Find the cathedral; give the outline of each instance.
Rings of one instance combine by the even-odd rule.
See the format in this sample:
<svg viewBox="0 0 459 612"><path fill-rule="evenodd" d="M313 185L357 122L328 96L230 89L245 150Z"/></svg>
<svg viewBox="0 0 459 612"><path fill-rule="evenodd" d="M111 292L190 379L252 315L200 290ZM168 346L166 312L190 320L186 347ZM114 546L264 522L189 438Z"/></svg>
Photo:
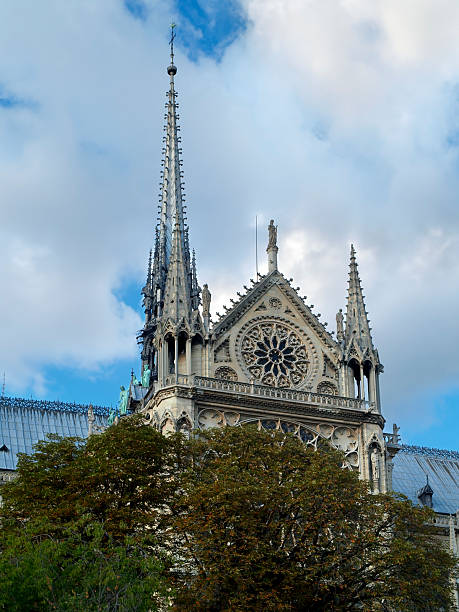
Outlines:
<svg viewBox="0 0 459 612"><path fill-rule="evenodd" d="M161 180L160 204L154 246L150 252L146 282L142 291L145 322L138 339L141 344L141 381L132 376L129 390L121 389L121 413L138 412L153 426L166 435L178 431L187 435L195 429L253 424L262 429L289 432L315 448L322 438L344 453L345 466L359 472L360 477L367 480L375 493L395 490L403 493L415 503L435 508L438 533L453 552L458 553L459 525L459 452L402 445L398 427L394 424L389 434L384 431L379 382L383 367L373 342L358 268L356 251L351 244L346 311L339 310L336 316L336 333L330 332L289 279L284 276L278 266L277 227L272 219L266 233L267 275L259 275L234 296L229 307L212 322L210 316L211 294L208 285L199 286L194 252L190 248L189 233L184 214L181 152L177 121L176 69L171 41L171 62L167 69L170 82L168 94Z"/></svg>
<svg viewBox="0 0 459 612"><path fill-rule="evenodd" d="M231 306L213 323L210 317L211 293L206 283L201 290L198 283L195 256L191 250L183 203L180 138L178 134L175 77L177 71L172 54L168 72L170 83L167 100L167 116L159 212L154 248L150 253L146 284L142 291L146 322L140 334L142 367L141 381L133 380L124 410L142 412L149 422L165 434L175 431L188 432L196 428L237 426L255 422L259 428L292 432L309 445L316 446L321 437L345 453L346 464L370 482L375 493L392 489L393 458L398 448L398 431L384 435L378 377L384 370L373 342L359 274L355 250L351 245L346 313L338 311L336 336L330 332L278 267L277 227L272 219L266 233L268 273L257 277L231 300Z"/></svg>
<svg viewBox="0 0 459 612"><path fill-rule="evenodd" d="M0 484L14 477L17 452L32 452L32 444L51 433L85 436L101 430L126 414L139 413L153 426L166 435L178 431L187 434L196 429L253 424L260 429L289 432L314 448L322 438L344 453L345 468L356 470L375 492L401 491L415 503L434 507L439 534L457 555L459 538L459 452L403 445L396 425L386 434L378 380L384 369L373 343L354 246L350 248L348 288L345 313L340 309L336 316L336 332L331 332L278 267L277 225L272 219L266 231L267 275L259 275L234 296L229 307L212 322L210 314L211 294L207 283L201 288L198 282L195 255L191 249L183 202L183 179L175 84L176 72L172 41L163 156L159 213L154 244L149 257L146 282L142 291L145 323L137 338L142 347L140 381L133 374L128 390L122 386L117 410L108 408L0 397Z"/></svg>

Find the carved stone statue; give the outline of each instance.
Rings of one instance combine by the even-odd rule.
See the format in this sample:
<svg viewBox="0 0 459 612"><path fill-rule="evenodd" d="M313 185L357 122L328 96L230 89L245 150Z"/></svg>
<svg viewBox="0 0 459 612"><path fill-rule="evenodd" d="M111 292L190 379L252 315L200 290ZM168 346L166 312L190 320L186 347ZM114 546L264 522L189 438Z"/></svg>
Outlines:
<svg viewBox="0 0 459 612"><path fill-rule="evenodd" d="M338 340L339 340L343 339L344 335L344 325L343 323L344 319L342 311L340 308L336 316L337 336Z"/></svg>
<svg viewBox="0 0 459 612"><path fill-rule="evenodd" d="M185 419L181 419L179 423L178 430L178 432L182 434L187 438L189 438L191 429L190 424Z"/></svg>
<svg viewBox="0 0 459 612"><path fill-rule="evenodd" d="M118 404L119 414L122 415L126 414L127 410L128 396L128 392L123 385L120 388L120 392Z"/></svg>
<svg viewBox="0 0 459 612"><path fill-rule="evenodd" d="M395 424L393 424L393 440L396 445L400 440L400 436L398 432L400 431L400 427L399 427Z"/></svg>
<svg viewBox="0 0 459 612"><path fill-rule="evenodd" d="M151 373L151 369L146 365L145 366L142 375L141 380L142 386L148 388L150 384Z"/></svg>
<svg viewBox="0 0 459 612"><path fill-rule="evenodd" d="M90 437L93 433L95 418L95 417L92 405L89 405L88 412L88 437Z"/></svg>
<svg viewBox="0 0 459 612"><path fill-rule="evenodd" d="M143 300L143 303L144 309L146 312L150 312L152 308L153 304L152 298L151 298L149 294L146 294Z"/></svg>
<svg viewBox="0 0 459 612"><path fill-rule="evenodd" d="M380 472L380 459L378 450L374 447L370 455L370 459L372 472L372 479L375 486L379 486Z"/></svg>
<svg viewBox="0 0 459 612"><path fill-rule="evenodd" d="M111 407L109 412L108 421L108 425L110 426L114 423L116 416L116 412L114 408L112 407Z"/></svg>
<svg viewBox="0 0 459 612"><path fill-rule="evenodd" d="M208 318L210 311L211 295L207 283L203 285L202 294L202 298L203 316Z"/></svg>
<svg viewBox="0 0 459 612"><path fill-rule="evenodd" d="M277 226L274 225L274 221L272 218L268 227L269 237L268 245L267 249L277 247Z"/></svg>

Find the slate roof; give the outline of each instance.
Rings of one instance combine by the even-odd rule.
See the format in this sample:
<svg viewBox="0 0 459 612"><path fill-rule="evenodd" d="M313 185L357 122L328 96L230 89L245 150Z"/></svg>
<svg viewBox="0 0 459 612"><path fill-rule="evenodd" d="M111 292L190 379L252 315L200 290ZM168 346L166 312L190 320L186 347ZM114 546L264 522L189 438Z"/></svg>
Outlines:
<svg viewBox="0 0 459 612"><path fill-rule="evenodd" d="M57 401L50 401L27 399L12 397L0 397L0 469L7 470L15 470L17 463L17 452L23 452L29 454L34 451L32 447L37 441L45 439L48 433L54 433L64 436L69 436L87 437L88 432L87 405L68 403ZM106 426L109 411L107 407L93 406L95 418L95 426Z"/></svg>
<svg viewBox="0 0 459 612"><path fill-rule="evenodd" d="M429 484L433 491L433 509L438 513L454 514L459 508L459 452L455 451L442 450L416 446L402 445L394 459L393 480L393 489L404 494L415 504L419 504L418 493L427 484L427 475Z"/></svg>

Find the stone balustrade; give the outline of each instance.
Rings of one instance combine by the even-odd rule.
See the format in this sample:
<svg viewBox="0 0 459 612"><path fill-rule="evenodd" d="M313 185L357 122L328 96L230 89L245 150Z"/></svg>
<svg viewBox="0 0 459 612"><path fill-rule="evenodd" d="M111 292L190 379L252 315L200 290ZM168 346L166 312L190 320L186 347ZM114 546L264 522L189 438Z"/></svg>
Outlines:
<svg viewBox="0 0 459 612"><path fill-rule="evenodd" d="M260 398L277 399L293 402L300 402L320 406L334 408L344 408L367 412L376 411L374 403L363 400L332 395L317 393L309 391L265 386L242 382L219 379L201 376L171 375L166 377L164 386L172 386L177 385L194 387L198 389L226 392L255 396Z"/></svg>
<svg viewBox="0 0 459 612"><path fill-rule="evenodd" d="M329 407L342 408L364 411L371 411L372 408L375 409L373 404L362 400L318 393L308 391L286 388L272 387L234 381L224 380L198 376L194 376L194 386L199 388L253 395L259 397L305 403Z"/></svg>
<svg viewBox="0 0 459 612"><path fill-rule="evenodd" d="M164 385L163 383L162 387L174 386L176 385L187 386L191 386L193 383L193 376L191 376L180 374L176 375L171 373L170 375L166 376L164 380ZM157 388L159 388L158 383L156 383Z"/></svg>
<svg viewBox="0 0 459 612"><path fill-rule="evenodd" d="M383 433L383 434L386 444L398 446L400 445L400 437L398 434L392 433L385 433L387 432Z"/></svg>
<svg viewBox="0 0 459 612"><path fill-rule="evenodd" d="M436 525L448 527L452 524L455 527L459 529L459 518L458 514L454 515L444 515L436 514L434 520L434 524Z"/></svg>

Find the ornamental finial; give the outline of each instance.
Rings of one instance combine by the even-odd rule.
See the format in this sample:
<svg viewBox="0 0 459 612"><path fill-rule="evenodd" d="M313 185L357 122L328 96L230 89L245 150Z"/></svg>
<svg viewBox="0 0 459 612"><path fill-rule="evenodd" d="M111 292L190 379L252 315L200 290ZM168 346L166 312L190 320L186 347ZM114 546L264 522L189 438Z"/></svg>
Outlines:
<svg viewBox="0 0 459 612"><path fill-rule="evenodd" d="M170 25L171 31L171 37L169 42L170 46L170 54L171 62L167 69L168 74L172 77L176 74L177 70L176 66L174 64L174 40L176 35L175 33L175 29L176 25L177 24L173 23Z"/></svg>

